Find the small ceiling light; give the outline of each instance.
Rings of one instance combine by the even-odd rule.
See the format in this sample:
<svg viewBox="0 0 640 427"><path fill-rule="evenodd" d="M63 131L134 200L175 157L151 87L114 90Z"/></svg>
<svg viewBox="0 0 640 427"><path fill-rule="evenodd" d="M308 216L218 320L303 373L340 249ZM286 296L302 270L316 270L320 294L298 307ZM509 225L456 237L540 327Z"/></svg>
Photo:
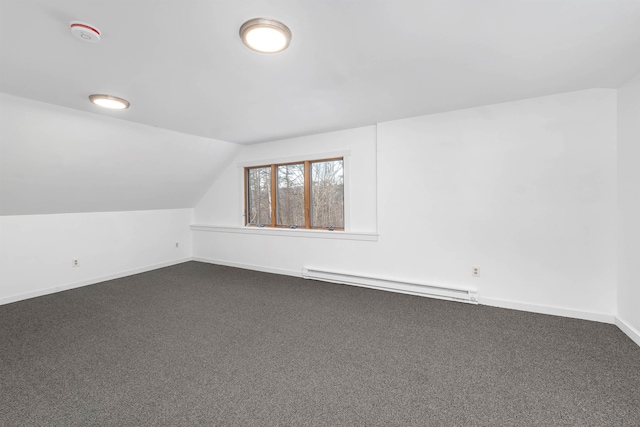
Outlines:
<svg viewBox="0 0 640 427"><path fill-rule="evenodd" d="M108 95L98 94L94 94L89 96L89 100L93 103L99 106L111 109L125 109L129 108L130 104L127 100L121 98Z"/></svg>
<svg viewBox="0 0 640 427"><path fill-rule="evenodd" d="M275 20L264 18L256 18L248 21L243 24L240 29L240 36L244 44L249 48L255 51L263 53L277 53L286 49L289 45L292 37L292 33L287 26L280 22Z"/></svg>

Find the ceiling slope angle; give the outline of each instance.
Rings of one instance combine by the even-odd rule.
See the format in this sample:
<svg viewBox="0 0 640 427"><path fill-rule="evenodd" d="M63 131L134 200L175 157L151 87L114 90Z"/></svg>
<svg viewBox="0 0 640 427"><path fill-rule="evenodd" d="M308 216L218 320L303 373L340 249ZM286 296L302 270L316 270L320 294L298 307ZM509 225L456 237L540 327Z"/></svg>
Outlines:
<svg viewBox="0 0 640 427"><path fill-rule="evenodd" d="M374 124L397 119L590 88L616 88L640 71L640 1L616 0L558 0L553 2L484 0L341 2L256 1L238 0L232 2L170 1L89 2L81 0L3 0L0 4L0 91L8 94L208 138L246 144ZM294 35L287 49L276 54L257 53L245 47L238 33L243 23L262 16L283 23ZM122 111L102 111L87 101L89 94L108 94L129 100L132 108ZM88 22L100 29L100 43L84 43L68 33L70 21ZM39 31L23 31L25 21Z"/></svg>
<svg viewBox="0 0 640 427"><path fill-rule="evenodd" d="M4 94L0 94L0 215L20 215L120 211L193 208L240 149L240 145L148 126Z"/></svg>

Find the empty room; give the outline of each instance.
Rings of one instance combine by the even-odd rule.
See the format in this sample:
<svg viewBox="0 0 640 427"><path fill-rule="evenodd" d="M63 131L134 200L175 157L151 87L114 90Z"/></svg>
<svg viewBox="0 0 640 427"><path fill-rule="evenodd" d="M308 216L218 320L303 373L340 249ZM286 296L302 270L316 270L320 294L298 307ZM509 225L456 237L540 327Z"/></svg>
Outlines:
<svg viewBox="0 0 640 427"><path fill-rule="evenodd" d="M113 0L0 0L0 426L640 426L640 0Z"/></svg>

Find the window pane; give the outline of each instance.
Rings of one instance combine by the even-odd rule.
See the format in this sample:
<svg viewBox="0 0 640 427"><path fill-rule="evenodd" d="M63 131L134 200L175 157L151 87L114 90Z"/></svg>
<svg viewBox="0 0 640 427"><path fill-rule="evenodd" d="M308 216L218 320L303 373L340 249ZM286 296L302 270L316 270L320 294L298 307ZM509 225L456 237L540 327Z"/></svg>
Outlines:
<svg viewBox="0 0 640 427"><path fill-rule="evenodd" d="M263 224L269 227L272 223L271 218L271 167L264 167L260 168L254 168L248 169L248 186L247 190L248 196L247 219L247 223L255 225Z"/></svg>
<svg viewBox="0 0 640 427"><path fill-rule="evenodd" d="M311 163L311 227L318 227L327 228L329 227L344 228L344 173L343 160L335 160Z"/></svg>
<svg viewBox="0 0 640 427"><path fill-rule="evenodd" d="M305 227L304 198L304 164L292 164L290 165L281 165L277 167L277 225L284 225L288 226L293 225L301 227Z"/></svg>

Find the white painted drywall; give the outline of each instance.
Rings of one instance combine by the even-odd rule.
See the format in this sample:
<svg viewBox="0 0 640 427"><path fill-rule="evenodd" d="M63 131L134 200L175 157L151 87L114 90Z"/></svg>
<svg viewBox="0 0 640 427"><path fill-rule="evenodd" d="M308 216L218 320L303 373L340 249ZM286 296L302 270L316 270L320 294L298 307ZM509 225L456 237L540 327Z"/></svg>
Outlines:
<svg viewBox="0 0 640 427"><path fill-rule="evenodd" d="M378 242L351 241L194 231L194 257L244 266L299 275L303 266L427 283L476 287L483 303L523 308L548 307L581 317L612 321L616 303L616 90L593 89L378 124L376 135L368 135L370 147L377 146L377 173L368 183L373 189L377 180L377 220ZM195 209L196 223L236 226L241 223L242 186L238 184L238 165L231 164ZM304 155L312 146L315 151L351 149L349 142L327 134L246 147L234 163L275 157L271 154ZM359 222L356 212L371 209L369 196L352 202L353 225ZM353 150L352 164L376 162ZM471 266L480 266L480 278L471 277ZM360 231L376 231L370 227Z"/></svg>
<svg viewBox="0 0 640 427"><path fill-rule="evenodd" d="M0 0L0 39L2 43L0 91L91 112L85 96L95 91L123 96L133 103L126 119L228 141L251 143L358 127L390 120L595 87L616 88L640 69L640 1L636 0L305 0L137 0L104 1L72 0ZM237 33L242 22L257 16L274 17L287 24L294 35L289 49L277 55L259 55L243 46ZM68 22L76 19L87 20L104 31L101 43L83 43L69 35Z"/></svg>
<svg viewBox="0 0 640 427"><path fill-rule="evenodd" d="M0 216L0 303L6 303L101 281L183 261L191 257L191 234L189 227L193 214L193 209L176 209L170 210L34 215ZM72 267L72 259L79 260L79 267Z"/></svg>
<svg viewBox="0 0 640 427"><path fill-rule="evenodd" d="M388 202L388 207L380 211L380 233L389 232L392 247L416 247L395 263L407 269L419 264L433 281L452 281L478 285L481 302L498 304L507 301L599 313L615 313L615 158L616 91L603 89L576 92L388 123L379 126L379 198ZM412 194L418 199L414 225L391 225L412 207ZM472 264L480 266L481 278L468 279ZM419 187L402 186L402 182L417 182Z"/></svg>
<svg viewBox="0 0 640 427"><path fill-rule="evenodd" d="M243 210L244 199L243 190L243 172L245 166L270 164L268 163L316 159L343 156L345 160L345 211L346 227L349 231L360 232L376 231L376 126L366 127L253 145L244 148L222 173L206 194L197 205L195 220L197 224L209 224L238 226L244 225Z"/></svg>
<svg viewBox="0 0 640 427"><path fill-rule="evenodd" d="M640 338L640 276L637 271L640 264L640 74L618 89L618 233L619 237L618 252L618 318L635 330L636 337Z"/></svg>
<svg viewBox="0 0 640 427"><path fill-rule="evenodd" d="M11 215L191 208L195 205L239 148L236 144L188 135L104 116L0 94L0 215ZM118 111L123 117L131 111Z"/></svg>

